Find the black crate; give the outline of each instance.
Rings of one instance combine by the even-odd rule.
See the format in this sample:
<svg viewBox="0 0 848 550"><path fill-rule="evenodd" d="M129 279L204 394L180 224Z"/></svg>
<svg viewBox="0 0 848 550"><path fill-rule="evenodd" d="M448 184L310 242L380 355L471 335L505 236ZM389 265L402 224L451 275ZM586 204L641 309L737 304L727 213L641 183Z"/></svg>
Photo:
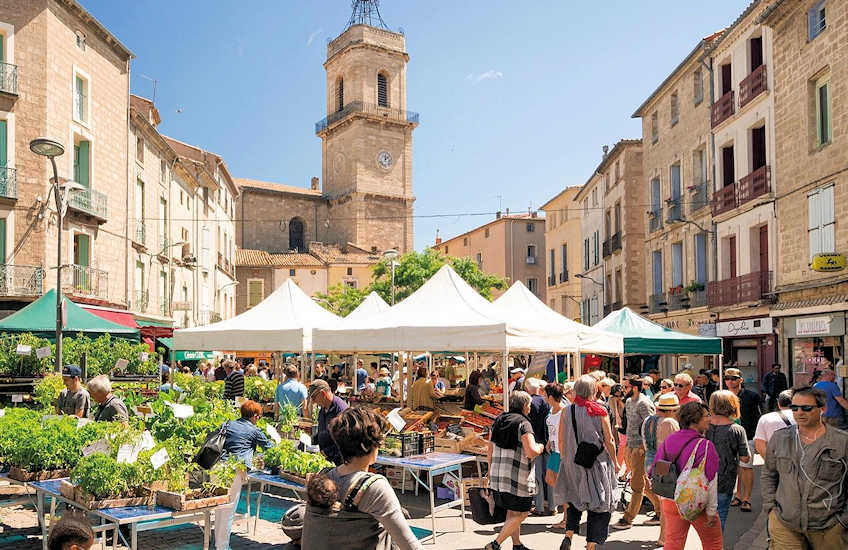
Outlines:
<svg viewBox="0 0 848 550"><path fill-rule="evenodd" d="M419 453L420 442L417 432L404 432L402 433L388 433L386 436L386 441L393 440L400 441L401 447L401 457L413 456ZM381 446L380 454L395 456L388 452L384 452Z"/></svg>
<svg viewBox="0 0 848 550"><path fill-rule="evenodd" d="M430 453L434 452L435 448L435 438L433 433L427 432L421 432L419 435L419 454L423 454Z"/></svg>

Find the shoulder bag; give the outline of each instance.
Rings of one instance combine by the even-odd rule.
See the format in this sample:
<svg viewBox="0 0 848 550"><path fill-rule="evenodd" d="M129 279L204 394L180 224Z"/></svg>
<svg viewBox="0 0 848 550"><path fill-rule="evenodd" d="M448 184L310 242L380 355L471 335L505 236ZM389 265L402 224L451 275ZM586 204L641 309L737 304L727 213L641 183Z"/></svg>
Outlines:
<svg viewBox="0 0 848 550"><path fill-rule="evenodd" d="M695 437L687 441L682 447L674 459L670 461L657 459L654 464L651 476L651 488L654 493L659 496L672 499L674 498L679 474L677 467L676 462L680 455L683 451Z"/></svg>
<svg viewBox="0 0 848 550"><path fill-rule="evenodd" d="M591 469L597 458L603 450L603 448L591 443L585 441L581 442L578 436L575 414L576 407L573 403L571 406L571 421L574 433L575 441L577 445L576 453L574 459L575 464L587 469Z"/></svg>
<svg viewBox="0 0 848 550"><path fill-rule="evenodd" d="M225 422L220 428L209 433L204 443L197 454L194 458L194 462L201 466L201 468L208 470L218 462L223 454L229 422Z"/></svg>

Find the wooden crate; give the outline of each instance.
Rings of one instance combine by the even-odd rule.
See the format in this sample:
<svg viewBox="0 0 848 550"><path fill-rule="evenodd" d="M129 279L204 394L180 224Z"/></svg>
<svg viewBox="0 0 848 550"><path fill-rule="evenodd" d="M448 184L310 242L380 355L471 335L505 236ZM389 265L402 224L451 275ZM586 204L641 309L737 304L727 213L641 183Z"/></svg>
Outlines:
<svg viewBox="0 0 848 550"><path fill-rule="evenodd" d="M488 478L464 478L462 482L461 490L461 494L464 501L466 507L470 507L470 502L468 498L467 491L469 488L478 487L488 487Z"/></svg>
<svg viewBox="0 0 848 550"><path fill-rule="evenodd" d="M186 493L177 493L159 490L155 495L156 504L179 511L184 511L212 507L229 503L229 493L227 489L221 488L219 492L224 493L215 496L202 498L187 498Z"/></svg>
<svg viewBox="0 0 848 550"><path fill-rule="evenodd" d="M435 451L440 452L444 452L457 454L460 453L460 440L456 439L440 437L435 437Z"/></svg>
<svg viewBox="0 0 848 550"><path fill-rule="evenodd" d="M26 482L35 481L39 481L69 477L69 470L46 470L30 472L12 465L8 473L8 478L18 481Z"/></svg>
<svg viewBox="0 0 848 550"><path fill-rule="evenodd" d="M96 500L93 496L83 491L79 488L67 481L63 481L60 486L60 494L64 497L77 503L90 510L99 509L120 507L139 506L148 506L153 504L154 500L154 493L149 490L144 490L148 493L145 496L115 499Z"/></svg>

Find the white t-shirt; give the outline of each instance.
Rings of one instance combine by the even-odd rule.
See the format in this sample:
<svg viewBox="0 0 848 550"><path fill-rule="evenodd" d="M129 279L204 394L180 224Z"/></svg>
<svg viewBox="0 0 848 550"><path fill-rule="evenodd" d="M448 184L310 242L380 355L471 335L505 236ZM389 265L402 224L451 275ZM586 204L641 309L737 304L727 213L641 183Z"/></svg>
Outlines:
<svg viewBox="0 0 848 550"><path fill-rule="evenodd" d="M552 443L551 448L553 452L559 452L558 445L558 433L560 424L562 409L557 413L552 413L547 417L546 422L548 429L548 435L549 439Z"/></svg>
<svg viewBox="0 0 848 550"><path fill-rule="evenodd" d="M774 433L778 430L788 426L783 419L788 420L792 426L795 422L794 417L791 411L785 410L768 413L760 417L757 426L754 438L768 442Z"/></svg>

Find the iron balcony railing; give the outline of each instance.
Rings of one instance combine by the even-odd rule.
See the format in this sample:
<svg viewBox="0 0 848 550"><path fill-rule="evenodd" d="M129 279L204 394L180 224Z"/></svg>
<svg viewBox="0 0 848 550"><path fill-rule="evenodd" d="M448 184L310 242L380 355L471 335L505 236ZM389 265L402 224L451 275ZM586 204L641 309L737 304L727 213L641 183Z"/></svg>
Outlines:
<svg viewBox="0 0 848 550"><path fill-rule="evenodd" d="M553 275L549 275L547 278L548 286L554 286L556 283L556 277Z"/></svg>
<svg viewBox="0 0 848 550"><path fill-rule="evenodd" d="M319 133L325 130L333 124L345 118L350 115L360 113L376 116L388 120L417 124L419 123L419 114L415 112L384 107L373 104L360 101L352 101L346 105L340 110L330 114L326 117L315 124L315 133Z"/></svg>
<svg viewBox="0 0 848 550"><path fill-rule="evenodd" d="M745 105L751 101L757 96L767 90L767 78L766 65L761 65L755 69L744 79L740 82L740 88L739 105L740 109Z"/></svg>
<svg viewBox="0 0 848 550"><path fill-rule="evenodd" d="M666 199L668 215L666 222L671 223L678 221L682 219L682 200L679 198Z"/></svg>
<svg viewBox="0 0 848 550"><path fill-rule="evenodd" d="M0 295L5 296L40 296L43 292L43 287L44 271L42 267L5 264L0 264Z"/></svg>
<svg viewBox="0 0 848 550"><path fill-rule="evenodd" d="M702 307L707 305L707 296L706 289L700 289L702 290L689 291L690 303L690 307Z"/></svg>
<svg viewBox="0 0 848 550"><path fill-rule="evenodd" d="M712 306L728 306L742 303L759 301L769 294L771 289L772 271L760 271L719 281L710 282L707 286L707 305Z"/></svg>
<svg viewBox="0 0 848 550"><path fill-rule="evenodd" d="M17 199L17 173L15 168L5 167L0 167L0 197L12 199Z"/></svg>
<svg viewBox="0 0 848 550"><path fill-rule="evenodd" d="M63 268L63 292L76 296L96 298L104 300L108 300L108 272L90 267L74 264Z"/></svg>
<svg viewBox="0 0 848 550"><path fill-rule="evenodd" d="M665 293L661 293L659 294L655 294L650 296L649 305L649 313L659 313L668 311L668 304Z"/></svg>
<svg viewBox="0 0 848 550"><path fill-rule="evenodd" d="M7 63L0 63L0 91L7 94L18 95L18 68L16 65Z"/></svg>
<svg viewBox="0 0 848 550"><path fill-rule="evenodd" d="M648 213L649 217L649 232L655 232L663 227L662 213L663 215L662 207L658 206L654 206Z"/></svg>
<svg viewBox="0 0 848 550"><path fill-rule="evenodd" d="M621 241L621 232L619 231L614 233L610 240L611 245L611 249L613 253L617 251L621 250L622 246Z"/></svg>
<svg viewBox="0 0 848 550"><path fill-rule="evenodd" d="M134 294L134 307L136 311L141 312L146 312L148 307L149 299L149 294L147 290L137 290Z"/></svg>
<svg viewBox="0 0 848 550"><path fill-rule="evenodd" d="M136 225L134 234L134 238L135 242L142 245L146 245L146 231L145 222L142 220L136 220Z"/></svg>
<svg viewBox="0 0 848 550"><path fill-rule="evenodd" d="M713 216L718 215L733 209L770 192L770 165L765 165L752 172L737 182L725 186L713 194Z"/></svg>
<svg viewBox="0 0 848 550"><path fill-rule="evenodd" d="M564 270L559 273L559 281L560 283L568 281L569 277L568 270Z"/></svg>
<svg viewBox="0 0 848 550"><path fill-rule="evenodd" d="M89 215L104 221L107 220L107 195L92 189L85 189L71 192L68 202L69 209L70 208Z"/></svg>
<svg viewBox="0 0 848 550"><path fill-rule="evenodd" d="M217 322L223 320L220 314L212 310L201 310L198 314L198 326L206 325Z"/></svg>
<svg viewBox="0 0 848 550"><path fill-rule="evenodd" d="M705 181L690 187L692 195L690 210L693 213L703 208L709 204L709 181Z"/></svg>
<svg viewBox="0 0 848 550"><path fill-rule="evenodd" d="M711 112L711 126L714 127L730 117L734 114L734 94L733 90L731 90L722 96L713 104Z"/></svg>

